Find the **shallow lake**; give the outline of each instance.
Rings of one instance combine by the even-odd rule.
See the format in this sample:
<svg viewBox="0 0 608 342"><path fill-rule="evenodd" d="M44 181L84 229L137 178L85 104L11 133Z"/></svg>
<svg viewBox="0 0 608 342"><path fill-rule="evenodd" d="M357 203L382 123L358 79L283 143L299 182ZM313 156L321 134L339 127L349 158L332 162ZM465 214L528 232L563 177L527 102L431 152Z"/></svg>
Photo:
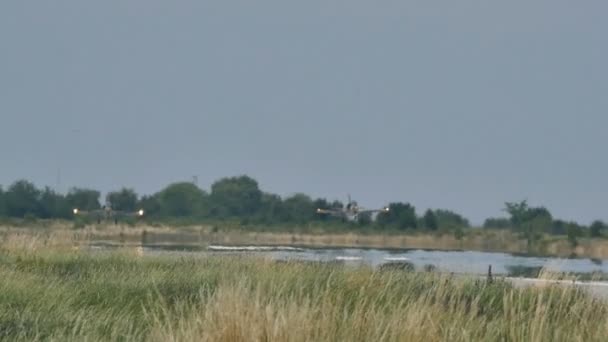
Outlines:
<svg viewBox="0 0 608 342"><path fill-rule="evenodd" d="M408 249L339 248L322 248L279 246L246 246L208 245L168 243L142 244L144 254L163 254L218 255L234 255L260 257L279 261L298 260L303 261L336 262L357 265L368 265L372 267L377 267L387 264L393 265L408 264L419 270L431 267L438 271L458 273L477 274L487 274L489 265L491 265L493 274L530 276L530 272L537 272L541 268L551 271L573 273L592 273L597 272L608 273L608 260L573 258L541 257L488 252L466 251L451 251ZM92 248L110 248L118 244L105 242L97 242L92 244Z"/></svg>

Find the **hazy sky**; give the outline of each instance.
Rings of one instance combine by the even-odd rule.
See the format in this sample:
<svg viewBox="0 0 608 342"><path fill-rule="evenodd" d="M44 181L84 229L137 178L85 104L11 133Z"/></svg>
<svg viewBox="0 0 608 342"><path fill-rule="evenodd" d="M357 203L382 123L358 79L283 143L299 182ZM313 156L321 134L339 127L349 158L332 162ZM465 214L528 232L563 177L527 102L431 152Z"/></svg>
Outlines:
<svg viewBox="0 0 608 342"><path fill-rule="evenodd" d="M3 0L0 4L0 184L6 186L20 177L56 187L60 168L59 190L66 191L71 186L90 186L106 192L127 185L142 193L153 193L171 181L190 180L195 174L205 190L219 177L246 174L258 179L263 190L285 195L302 192L331 199L343 199L349 192L365 206L380 206L392 201L410 201L421 211L429 207L454 209L479 224L487 216L501 215L502 203L527 198L532 205L545 205L558 217L587 223L596 218L608 219L608 160L606 150L608 119L608 1L523 0L519 1L407 1L317 0L295 1L168 1L164 0L44 1Z"/></svg>

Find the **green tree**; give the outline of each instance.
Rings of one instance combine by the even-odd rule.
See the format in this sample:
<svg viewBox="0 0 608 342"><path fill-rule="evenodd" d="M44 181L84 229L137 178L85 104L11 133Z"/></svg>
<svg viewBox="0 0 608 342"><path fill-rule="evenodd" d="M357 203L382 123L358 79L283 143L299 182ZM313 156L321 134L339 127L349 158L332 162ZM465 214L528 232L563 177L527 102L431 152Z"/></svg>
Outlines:
<svg viewBox="0 0 608 342"><path fill-rule="evenodd" d="M409 229L413 229L417 228L417 219L415 211L415 207L408 203L396 202L398 203L389 203L389 212L383 212L379 213L377 217L377 221L378 225L382 227L391 226L401 230Z"/></svg>
<svg viewBox="0 0 608 342"><path fill-rule="evenodd" d="M549 211L549 210L544 207L531 207L533 208L529 208L529 209L526 213L525 221L531 221L537 219L542 219L546 221L553 221L553 219L552 215ZM544 228L547 229L551 225L549 224Z"/></svg>
<svg viewBox="0 0 608 342"><path fill-rule="evenodd" d="M372 214L369 212L364 212L357 215L357 223L361 226L367 226L371 225L373 221L372 218Z"/></svg>
<svg viewBox="0 0 608 342"><path fill-rule="evenodd" d="M330 204L330 208L335 209L342 209L344 208L344 204L340 201L336 200Z"/></svg>
<svg viewBox="0 0 608 342"><path fill-rule="evenodd" d="M223 178L212 184L210 198L212 209L212 215L225 218L232 217L252 217L261 209L262 191L259 189L257 181L247 176L233 177Z"/></svg>
<svg viewBox="0 0 608 342"><path fill-rule="evenodd" d="M557 219L552 222L550 230L551 234L560 235L566 235L567 233L567 229L568 223L562 220Z"/></svg>
<svg viewBox="0 0 608 342"><path fill-rule="evenodd" d="M506 202L504 210L510 215L510 219L513 226L519 228L523 223L526 219L526 217L529 207L526 200L517 203L513 202Z"/></svg>
<svg viewBox="0 0 608 342"><path fill-rule="evenodd" d="M434 211L434 213L437 219L438 226L440 229L449 230L457 228L469 228L470 224L468 220L462 216L452 211L444 209L439 209Z"/></svg>
<svg viewBox="0 0 608 342"><path fill-rule="evenodd" d="M45 189L41 192L39 200L39 218L69 218L71 214L71 209L69 204L65 196L56 192L49 187L45 187Z"/></svg>
<svg viewBox="0 0 608 342"><path fill-rule="evenodd" d="M263 193L261 199L260 209L259 209L257 215L256 213L255 221L263 223L270 224L279 223L283 214L283 203L281 197L275 194Z"/></svg>
<svg viewBox="0 0 608 342"><path fill-rule="evenodd" d="M194 184L189 182L178 182L169 185L158 194L160 205L160 212L162 216L169 217L187 217L202 216L206 214L205 207L208 195Z"/></svg>
<svg viewBox="0 0 608 342"><path fill-rule="evenodd" d="M512 223L510 219L508 218L489 218L484 221L483 227L486 228L494 228L499 229L512 228Z"/></svg>
<svg viewBox="0 0 608 342"><path fill-rule="evenodd" d="M106 196L106 201L114 210L127 211L135 211L137 208L138 197L136 193L133 189L127 188L122 188L121 190L113 192L108 193Z"/></svg>
<svg viewBox="0 0 608 342"><path fill-rule="evenodd" d="M34 184L25 180L18 180L9 187L5 195L6 201L6 209L8 216L24 218L26 215L39 216L40 214L40 206L39 204L40 190L36 188Z"/></svg>
<svg viewBox="0 0 608 342"><path fill-rule="evenodd" d="M325 199L316 199L313 203L315 212L314 216L314 220L323 221L329 221L333 219L333 217L329 215L326 215L316 214L316 209L333 209L342 208L343 204L339 202L335 201L331 203L329 202Z"/></svg>
<svg viewBox="0 0 608 342"><path fill-rule="evenodd" d="M101 195L99 191L91 189L81 188L71 188L66 197L66 199L71 208L77 208L80 210L95 210L101 208L99 200Z"/></svg>
<svg viewBox="0 0 608 342"><path fill-rule="evenodd" d="M138 202L136 207L144 210L146 217L156 217L160 216L161 212L161 204L159 198L159 194L154 194L156 195L146 196L147 195L142 196Z"/></svg>
<svg viewBox="0 0 608 342"><path fill-rule="evenodd" d="M284 222L298 223L302 224L310 221L314 219L315 211L316 209L312 200L309 196L299 193L285 199L283 202L283 216L282 218Z"/></svg>
<svg viewBox="0 0 608 342"><path fill-rule="evenodd" d="M529 207L526 201L523 201L519 203L511 203L509 202L505 203L506 208L505 209L510 215L511 222L516 229L523 233L530 243L538 239L543 232L551 232L551 228L553 223L553 219L551 214L545 207Z"/></svg>
<svg viewBox="0 0 608 342"><path fill-rule="evenodd" d="M552 220L550 216L539 215L529 219L528 219L522 223L520 229L527 241L529 247L533 246L536 242L540 240L543 232L547 232L550 228L552 224Z"/></svg>
<svg viewBox="0 0 608 342"><path fill-rule="evenodd" d="M423 219L424 227L428 229L433 231L437 230L439 226L437 217L433 211L434 210L428 209L425 213L423 217Z"/></svg>
<svg viewBox="0 0 608 342"><path fill-rule="evenodd" d="M589 228L589 232L591 237L599 237L603 236L603 233L608 229L608 225L602 221L600 220L596 220L591 224Z"/></svg>
<svg viewBox="0 0 608 342"><path fill-rule="evenodd" d="M566 231L567 229L567 236L570 243L572 247L576 247L578 244L578 238L582 237L583 235L583 229L577 224L573 222L572 222L567 225Z"/></svg>
<svg viewBox="0 0 608 342"><path fill-rule="evenodd" d="M314 204L315 209L330 209L331 207L331 203L330 203L325 199L320 199L320 198L313 201L313 206Z"/></svg>

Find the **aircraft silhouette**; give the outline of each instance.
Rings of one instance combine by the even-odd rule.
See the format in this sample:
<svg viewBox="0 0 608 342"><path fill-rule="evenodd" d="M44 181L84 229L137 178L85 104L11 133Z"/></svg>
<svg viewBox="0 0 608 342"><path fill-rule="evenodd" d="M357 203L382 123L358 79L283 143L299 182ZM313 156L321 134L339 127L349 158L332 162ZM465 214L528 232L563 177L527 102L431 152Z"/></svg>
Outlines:
<svg viewBox="0 0 608 342"><path fill-rule="evenodd" d="M346 207L338 208L327 209L317 208L316 212L319 214L326 214L331 216L338 217L344 220L357 220L361 214L372 214L378 212L389 212L389 207L384 207L380 209L367 209L360 207L356 201L351 200L351 196L348 194L348 201Z"/></svg>
<svg viewBox="0 0 608 342"><path fill-rule="evenodd" d="M144 210L142 209L133 212L129 211L124 211L116 210L112 209L110 205L106 205L101 208L94 210L83 210L76 208L73 209L73 214L76 216L85 216L92 217L96 218L98 225L103 220L113 220L115 224L118 224L118 219L122 217L144 217Z"/></svg>

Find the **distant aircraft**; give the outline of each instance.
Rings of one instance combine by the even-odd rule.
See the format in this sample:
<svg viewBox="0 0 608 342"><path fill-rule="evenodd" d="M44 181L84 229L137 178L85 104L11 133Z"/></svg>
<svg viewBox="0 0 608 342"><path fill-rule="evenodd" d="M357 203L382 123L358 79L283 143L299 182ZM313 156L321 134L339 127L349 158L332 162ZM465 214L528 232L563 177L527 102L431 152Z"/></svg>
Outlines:
<svg viewBox="0 0 608 342"><path fill-rule="evenodd" d="M97 224L101 223L101 220L113 220L115 224L118 224L118 219L121 217L144 217L144 210L142 209L133 212L125 211L121 211L112 209L110 205L106 205L99 209L87 211L76 208L73 209L73 213L75 216L79 215L84 216L95 217L97 220Z"/></svg>
<svg viewBox="0 0 608 342"><path fill-rule="evenodd" d="M388 212L390 207L384 207L380 209L366 209L359 207L356 201L352 201L350 195L348 195L348 200L347 204L345 208L337 208L327 209L317 208L317 214L325 214L340 218L344 220L351 220L356 221L361 214L371 214L379 212Z"/></svg>

